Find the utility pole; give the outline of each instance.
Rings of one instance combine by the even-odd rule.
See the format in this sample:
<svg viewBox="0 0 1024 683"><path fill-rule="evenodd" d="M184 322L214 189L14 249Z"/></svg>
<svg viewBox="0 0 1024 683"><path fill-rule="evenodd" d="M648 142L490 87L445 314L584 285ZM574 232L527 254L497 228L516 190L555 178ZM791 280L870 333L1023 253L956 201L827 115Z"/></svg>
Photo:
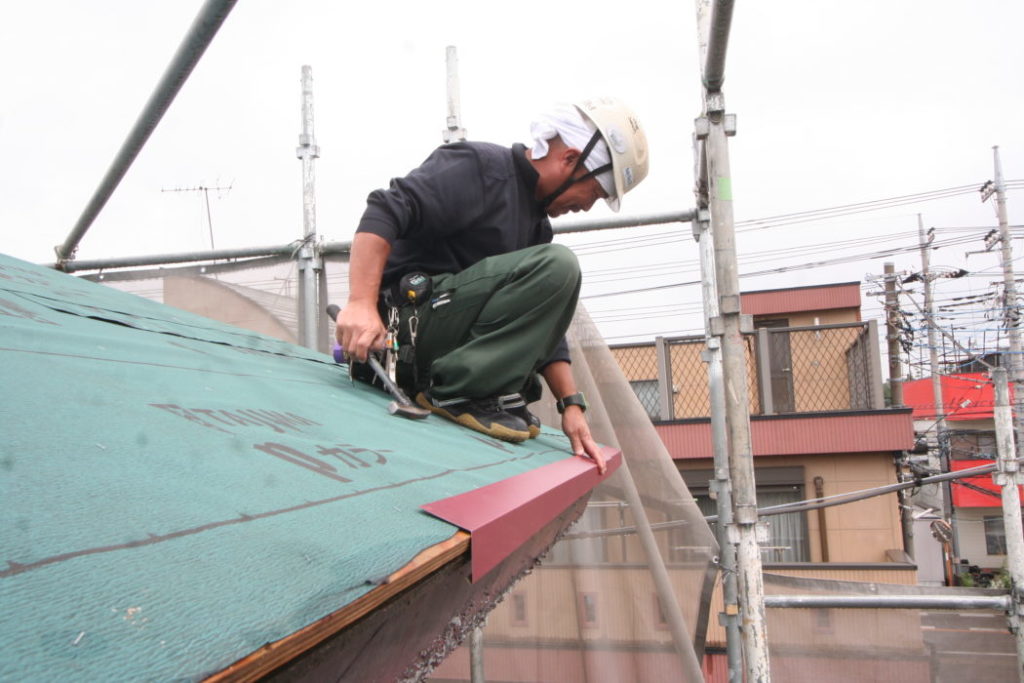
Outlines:
<svg viewBox="0 0 1024 683"><path fill-rule="evenodd" d="M948 438L938 357L937 340L937 328L934 316L934 307L932 287L933 279L930 270L929 248L934 237L934 231L925 232L921 214L917 214L922 266L922 279L924 291L924 309L926 321L929 352L929 362L935 412L936 445L938 453L938 469L944 473L949 471L948 452ZM959 556L957 532L957 525L953 515L951 496L951 485L947 482L941 487L942 495L943 514L953 528L952 540L953 554Z"/></svg>
<svg viewBox="0 0 1024 683"><path fill-rule="evenodd" d="M889 370L890 392L890 403L892 407L903 407L903 382L900 358L898 297L897 297L894 267L893 262L885 262L884 267L885 301L887 328L887 346Z"/></svg>
<svg viewBox="0 0 1024 683"><path fill-rule="evenodd" d="M325 297L320 284L324 281L322 260L316 242L316 207L314 161L320 156L314 135L312 77L311 67L306 65L301 68L302 80L302 132L299 137L299 145L296 150L296 156L302 161L303 193L303 218L304 232L301 244L296 253L297 266L299 271L298 324L299 344L308 348L326 351L327 338L326 315L317 301Z"/></svg>
<svg viewBox="0 0 1024 683"><path fill-rule="evenodd" d="M1019 326L1020 318L1018 309L1013 262L1012 246L1009 232L1005 193L1005 186L998 146L993 147L995 181L986 183L981 189L983 203L994 194L996 199L996 210L1004 283L1004 295L1003 308L1008 340L1008 361L1005 365L1008 369L1009 379L1014 385L1013 410L1013 422L1017 436L1016 441L1017 457L1024 457L1024 448L1021 437L1024 433L1024 410L1022 410L1022 398L1024 398L1024 364Z"/></svg>
<svg viewBox="0 0 1024 683"><path fill-rule="evenodd" d="M899 309L894 266L893 262L885 262L884 268L885 304L887 327L887 348L889 365L890 405L894 408L903 406L903 382L900 358L899 327ZM901 528L904 551L913 559L914 555L913 520L910 491L902 488L898 494L901 519ZM896 458L898 477L904 482L908 474L905 470L905 455Z"/></svg>

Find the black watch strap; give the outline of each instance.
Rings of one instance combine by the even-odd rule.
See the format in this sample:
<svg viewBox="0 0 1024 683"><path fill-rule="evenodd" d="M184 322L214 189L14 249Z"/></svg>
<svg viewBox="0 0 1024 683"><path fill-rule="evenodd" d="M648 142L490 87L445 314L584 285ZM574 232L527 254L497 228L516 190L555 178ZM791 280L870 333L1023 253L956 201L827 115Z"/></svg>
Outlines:
<svg viewBox="0 0 1024 683"><path fill-rule="evenodd" d="M559 414L562 414L567 406L574 405L579 406L584 412L588 409L588 405L584 395L582 392L578 392L557 400L556 407Z"/></svg>

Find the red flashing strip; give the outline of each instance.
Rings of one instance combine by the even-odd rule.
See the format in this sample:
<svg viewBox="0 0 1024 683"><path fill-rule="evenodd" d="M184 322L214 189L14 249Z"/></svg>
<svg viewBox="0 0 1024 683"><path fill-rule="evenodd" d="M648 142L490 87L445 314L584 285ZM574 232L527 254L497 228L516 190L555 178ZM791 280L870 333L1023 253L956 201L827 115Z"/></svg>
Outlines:
<svg viewBox="0 0 1024 683"><path fill-rule="evenodd" d="M606 475L600 475L591 461L578 457L570 457L471 491L423 505L423 510L471 533L472 580L476 582L524 543L551 520L615 472L621 463L621 454L615 448L601 447L607 463Z"/></svg>

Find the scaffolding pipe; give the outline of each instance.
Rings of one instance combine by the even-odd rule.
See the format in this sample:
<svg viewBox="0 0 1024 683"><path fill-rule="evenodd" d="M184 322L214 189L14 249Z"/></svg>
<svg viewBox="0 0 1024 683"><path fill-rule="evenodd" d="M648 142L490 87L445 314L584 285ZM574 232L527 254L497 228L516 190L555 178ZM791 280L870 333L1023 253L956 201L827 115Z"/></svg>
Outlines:
<svg viewBox="0 0 1024 683"><path fill-rule="evenodd" d="M153 255L70 261L64 264L42 264L48 267L59 268L69 272L163 265L196 261L209 261L280 255L293 256L300 245L295 242L283 245L175 253L162 255ZM581 222L562 223L553 228L554 234L563 234L692 221L696 214L696 210L670 212ZM322 255L349 255L351 248L351 242L324 242L319 250Z"/></svg>
<svg viewBox="0 0 1024 683"><path fill-rule="evenodd" d="M821 499L817 498L803 501L759 508L757 512L759 516L767 516L797 512L802 512L847 504L909 488L915 488L929 484L982 475L997 471L998 465L994 463L976 467L918 479L910 482L906 482L830 496ZM590 538L635 533L637 527L629 526L619 528L566 534L563 538L568 539ZM676 521L652 523L651 528L656 531L685 526L688 522ZM709 522L718 522L718 515L708 515L703 518Z"/></svg>
<svg viewBox="0 0 1024 683"><path fill-rule="evenodd" d="M296 255L298 275L298 339L300 345L314 349L325 346L326 340L318 340L318 318L323 316L317 303L319 288L316 281L323 276L322 264L316 250L316 210L314 161L320 156L314 133L312 71L310 66L304 65L301 70L302 96L302 132L299 137L299 144L295 155L301 160L303 185L303 238Z"/></svg>
<svg viewBox="0 0 1024 683"><path fill-rule="evenodd" d="M818 502L802 501L757 509L759 517L796 512L803 512L847 504L904 489L919 487L923 485L976 476L994 472L998 469L998 464L990 464L977 467L919 479L911 482L906 482L830 496L823 499L810 499ZM591 538L596 537L636 533L636 527L630 526L614 529L571 533L564 536L565 539ZM656 531L685 526L687 522L671 521L650 524L651 528ZM720 519L718 515L709 515L704 517L705 521L716 522Z"/></svg>
<svg viewBox="0 0 1024 683"><path fill-rule="evenodd" d="M1002 367L992 368L991 373L995 386L995 404L993 417L995 421L998 471L993 475L994 483L1001 488L1001 492L1007 557L1007 569L1012 583L1014 600L1008 618L1010 630L1015 634L1019 680L1024 682L1024 605L1024 526L1022 519L1019 486L1024 480L1016 454L1012 412L1010 405L1007 371Z"/></svg>
<svg viewBox="0 0 1024 683"><path fill-rule="evenodd" d="M763 683L772 680L770 676L761 556L758 541L758 519L749 414L749 394L743 336L732 199L731 174L727 138L734 130L734 118L726 115L724 98L720 90L724 75L724 60L732 12L732 0L718 0L709 10L709 0L696 0L698 49L703 84L703 114L696 122L696 138L703 143L706 169L698 169L698 187L702 190L705 177L713 245L718 317L709 318L712 336L720 343L726 400L726 417L729 474L732 485L734 523L728 528L729 542L736 546L737 575L746 682Z"/></svg>
<svg viewBox="0 0 1024 683"><path fill-rule="evenodd" d="M471 683L486 683L484 667L484 635L482 626L475 626L470 635L470 679Z"/></svg>
<svg viewBox="0 0 1024 683"><path fill-rule="evenodd" d="M737 545L737 568L740 591L746 678L750 683L770 681L761 556L757 537L758 521L752 447L749 417L749 394L740 305L740 295L732 205L731 180L725 122L724 102L720 96L707 103L707 151L709 186L709 203L714 241L715 263L720 315L715 324L722 348L723 369L727 401L726 420L728 431L730 477L733 484L734 541Z"/></svg>
<svg viewBox="0 0 1024 683"><path fill-rule="evenodd" d="M446 88L447 114L446 121L447 127L443 132L443 139L445 143L459 142L467 139L467 133L461 123L461 109L457 51L455 46L446 46Z"/></svg>
<svg viewBox="0 0 1024 683"><path fill-rule="evenodd" d="M79 243L118 185L169 107L235 4L236 0L207 0L200 9L185 37L121 147L108 171L64 243L55 247L59 267L73 259Z"/></svg>
<svg viewBox="0 0 1024 683"><path fill-rule="evenodd" d="M553 225L553 234L562 234L644 226L680 222L692 222L698 212L694 209L683 211L675 211L637 216L617 217L596 220L559 222Z"/></svg>
<svg viewBox="0 0 1024 683"><path fill-rule="evenodd" d="M770 608L785 608L826 609L833 608L880 609L984 609L1005 611L1010 608L1013 599L1008 595L977 596L914 595L770 595L765 597L765 607Z"/></svg>
<svg viewBox="0 0 1024 683"><path fill-rule="evenodd" d="M720 92L724 79L725 62L734 4L733 0L718 0L714 3L711 15L709 37L707 48L707 53L703 71L703 82L709 92Z"/></svg>
<svg viewBox="0 0 1024 683"><path fill-rule="evenodd" d="M284 245L187 252L159 255L107 258L67 262L64 269L68 273L89 270L101 270L205 261L227 260L267 256L293 256L299 246L295 243ZM48 264L55 268L60 268L60 264Z"/></svg>
<svg viewBox="0 0 1024 683"><path fill-rule="evenodd" d="M260 268L268 268L292 260L287 256L271 256L218 263L201 264L173 267L160 267L152 269L124 270L107 272L102 270L75 276L84 280L107 283L160 279L177 276L204 276L235 272Z"/></svg>
<svg viewBox="0 0 1024 683"><path fill-rule="evenodd" d="M711 321L719 316L717 289L715 278L714 245L707 220L694 222L694 231L698 234L701 268L702 292L705 310L706 346L705 357L708 373L714 479L711 483L715 494L718 517L721 522L717 527L723 590L723 610L719 620L726 630L726 651L730 683L740 683L743 677L742 638L739 621L736 548L728 539L729 529L733 526L731 484L729 473L729 458L727 446L726 399L720 339L712 335Z"/></svg>
<svg viewBox="0 0 1024 683"><path fill-rule="evenodd" d="M693 683L703 680L701 662L697 659L692 639L685 621L658 543L645 510L643 501L631 473L627 462L623 460L618 470L622 484L623 496L637 522L636 528L640 542L648 559L656 593L671 634L678 655L687 680Z"/></svg>

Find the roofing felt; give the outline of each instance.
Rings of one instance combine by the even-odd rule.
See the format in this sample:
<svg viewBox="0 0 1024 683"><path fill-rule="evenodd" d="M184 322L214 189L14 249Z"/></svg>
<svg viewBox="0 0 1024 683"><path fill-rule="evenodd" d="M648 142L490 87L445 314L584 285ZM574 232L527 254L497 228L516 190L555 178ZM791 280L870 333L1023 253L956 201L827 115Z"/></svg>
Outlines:
<svg viewBox="0 0 1024 683"><path fill-rule="evenodd" d="M564 436L546 429L540 438L516 446L496 441L441 420L408 421L387 414L388 397L367 386L351 384L342 368L324 355L0 255L0 357L5 395L0 410L0 642L0 680L196 679L218 671L263 645L285 637L363 595L422 550L450 538L457 528L420 510L420 506L571 459Z"/></svg>

